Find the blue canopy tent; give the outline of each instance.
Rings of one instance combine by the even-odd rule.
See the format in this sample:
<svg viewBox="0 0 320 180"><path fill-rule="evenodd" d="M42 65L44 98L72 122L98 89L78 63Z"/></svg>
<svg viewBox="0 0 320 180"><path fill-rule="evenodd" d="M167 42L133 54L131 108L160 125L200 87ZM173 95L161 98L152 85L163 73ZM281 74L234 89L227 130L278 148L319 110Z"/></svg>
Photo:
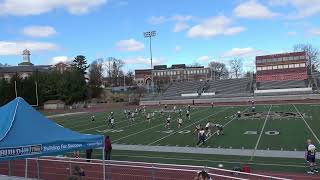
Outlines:
<svg viewBox="0 0 320 180"><path fill-rule="evenodd" d="M38 112L23 99L19 97L0 108L0 161L5 160L22 159L42 156L59 155L69 152L88 149L103 147L103 160L104 158L104 136L98 135L82 134L63 127L48 119ZM25 177L27 177L27 159L26 160L25 173ZM105 170L103 174L105 180ZM102 167L105 169L105 166Z"/></svg>
<svg viewBox="0 0 320 180"><path fill-rule="evenodd" d="M104 146L104 136L100 135L96 135L82 134L65 128L46 118L32 107L22 98L18 97L4 106L0 107L0 160L8 160L32 157L56 155L74 151L96 148Z"/></svg>

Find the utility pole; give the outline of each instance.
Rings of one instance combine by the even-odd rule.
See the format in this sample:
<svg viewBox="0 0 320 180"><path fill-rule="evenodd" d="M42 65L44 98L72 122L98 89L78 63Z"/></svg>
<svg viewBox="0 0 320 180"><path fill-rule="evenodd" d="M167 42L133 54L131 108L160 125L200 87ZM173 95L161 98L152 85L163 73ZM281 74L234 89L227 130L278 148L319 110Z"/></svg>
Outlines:
<svg viewBox="0 0 320 180"><path fill-rule="evenodd" d="M151 75L152 83L151 81L152 92L154 95L154 87L153 74L152 70L153 68L152 50L152 37L155 37L156 35L156 31L148 31L143 33L145 38L149 38L149 43L150 53L151 69Z"/></svg>

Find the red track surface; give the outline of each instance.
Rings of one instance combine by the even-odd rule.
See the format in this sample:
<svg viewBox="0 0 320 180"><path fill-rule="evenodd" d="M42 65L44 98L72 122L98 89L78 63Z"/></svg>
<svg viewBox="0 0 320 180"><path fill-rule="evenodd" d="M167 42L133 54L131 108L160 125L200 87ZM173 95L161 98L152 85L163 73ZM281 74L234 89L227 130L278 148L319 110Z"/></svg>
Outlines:
<svg viewBox="0 0 320 180"><path fill-rule="evenodd" d="M148 164L138 163L125 163L117 162L116 165L106 165L106 179L119 180L150 180L153 176L157 180L192 180L197 172L194 171L201 171L202 168L161 165L156 164L152 166ZM60 162L56 161L39 160L39 173L40 179L51 180L62 180L67 179L72 174L72 170L75 165L78 165L85 170L86 175L84 179L89 180L103 180L103 166L98 161L93 161L93 164L88 164L81 160L69 162L67 161ZM320 175L312 175L288 173L265 173L259 172L259 174L263 174L271 176L281 177L290 179L303 180L309 179L312 180L320 179ZM16 160L11 162L11 176L17 176L24 177L25 173L25 160ZM225 172L220 170L208 170L209 173L228 176L231 176L253 180L265 180L270 178L256 177L249 175L233 175L229 172ZM28 178L37 178L37 169L36 160L28 160ZM9 175L8 162L2 162L0 165L0 174ZM227 178L212 175L214 180L222 180Z"/></svg>

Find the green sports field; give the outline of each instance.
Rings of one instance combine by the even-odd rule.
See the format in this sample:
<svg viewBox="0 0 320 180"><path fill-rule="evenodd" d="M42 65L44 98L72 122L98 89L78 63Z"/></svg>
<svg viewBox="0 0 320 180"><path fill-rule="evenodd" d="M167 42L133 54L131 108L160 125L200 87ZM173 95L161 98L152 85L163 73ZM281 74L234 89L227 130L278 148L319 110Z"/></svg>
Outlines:
<svg viewBox="0 0 320 180"><path fill-rule="evenodd" d="M257 105L255 114L251 114L251 106L209 107L191 107L191 120L185 118L186 107L176 107L183 110L183 123L182 127L178 128L177 118L179 114L172 111L172 107L168 107L163 115L159 114L159 109L155 108L146 108L148 112L155 112L155 118L151 120L151 123L147 122L142 113L136 116L134 123L125 117L123 110L114 111L115 117L115 125L114 129L108 128L106 119L110 112L107 110L104 112L83 114L51 118L63 126L82 133L99 134L109 135L113 144L132 145L140 145L174 147L196 147L197 137L193 132L196 124L200 124L204 127L209 119L211 122L220 124L224 126L224 135L207 137L206 144L198 148L216 148L254 150L303 151L306 139L311 139L316 146L320 146L318 137L320 132L320 105L300 105L288 104L286 105ZM191 164L214 166L218 163L222 162L227 166L245 162L250 163L259 169L268 169L301 172L305 171L305 164L303 157L287 158L256 157L254 153L248 156L236 156L176 153L115 150L113 153L113 159L155 162ZM172 118L170 130L164 127L166 118L170 114ZM240 119L237 118L233 115L238 111L244 113ZM95 121L91 122L91 116L95 114Z"/></svg>

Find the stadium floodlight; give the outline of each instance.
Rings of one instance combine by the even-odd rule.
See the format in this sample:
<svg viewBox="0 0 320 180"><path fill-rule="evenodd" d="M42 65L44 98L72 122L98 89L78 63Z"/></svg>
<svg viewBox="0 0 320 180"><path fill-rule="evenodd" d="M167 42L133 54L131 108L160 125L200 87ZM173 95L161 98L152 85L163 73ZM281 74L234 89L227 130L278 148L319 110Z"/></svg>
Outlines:
<svg viewBox="0 0 320 180"><path fill-rule="evenodd" d="M152 80L151 84L152 88L152 92L154 95L154 87L153 76L152 71L153 67L152 54L152 40L151 42L152 37L155 37L156 35L156 31L147 31L149 32L144 32L143 34L145 38L149 38L150 52L151 69L151 76Z"/></svg>
<svg viewBox="0 0 320 180"><path fill-rule="evenodd" d="M147 31L149 32L145 32L143 33L145 38L149 38L150 42L149 40L150 44L149 42L150 46L150 55L151 65L151 69L153 69L152 58L152 42L151 41L152 37L156 36L156 31Z"/></svg>

